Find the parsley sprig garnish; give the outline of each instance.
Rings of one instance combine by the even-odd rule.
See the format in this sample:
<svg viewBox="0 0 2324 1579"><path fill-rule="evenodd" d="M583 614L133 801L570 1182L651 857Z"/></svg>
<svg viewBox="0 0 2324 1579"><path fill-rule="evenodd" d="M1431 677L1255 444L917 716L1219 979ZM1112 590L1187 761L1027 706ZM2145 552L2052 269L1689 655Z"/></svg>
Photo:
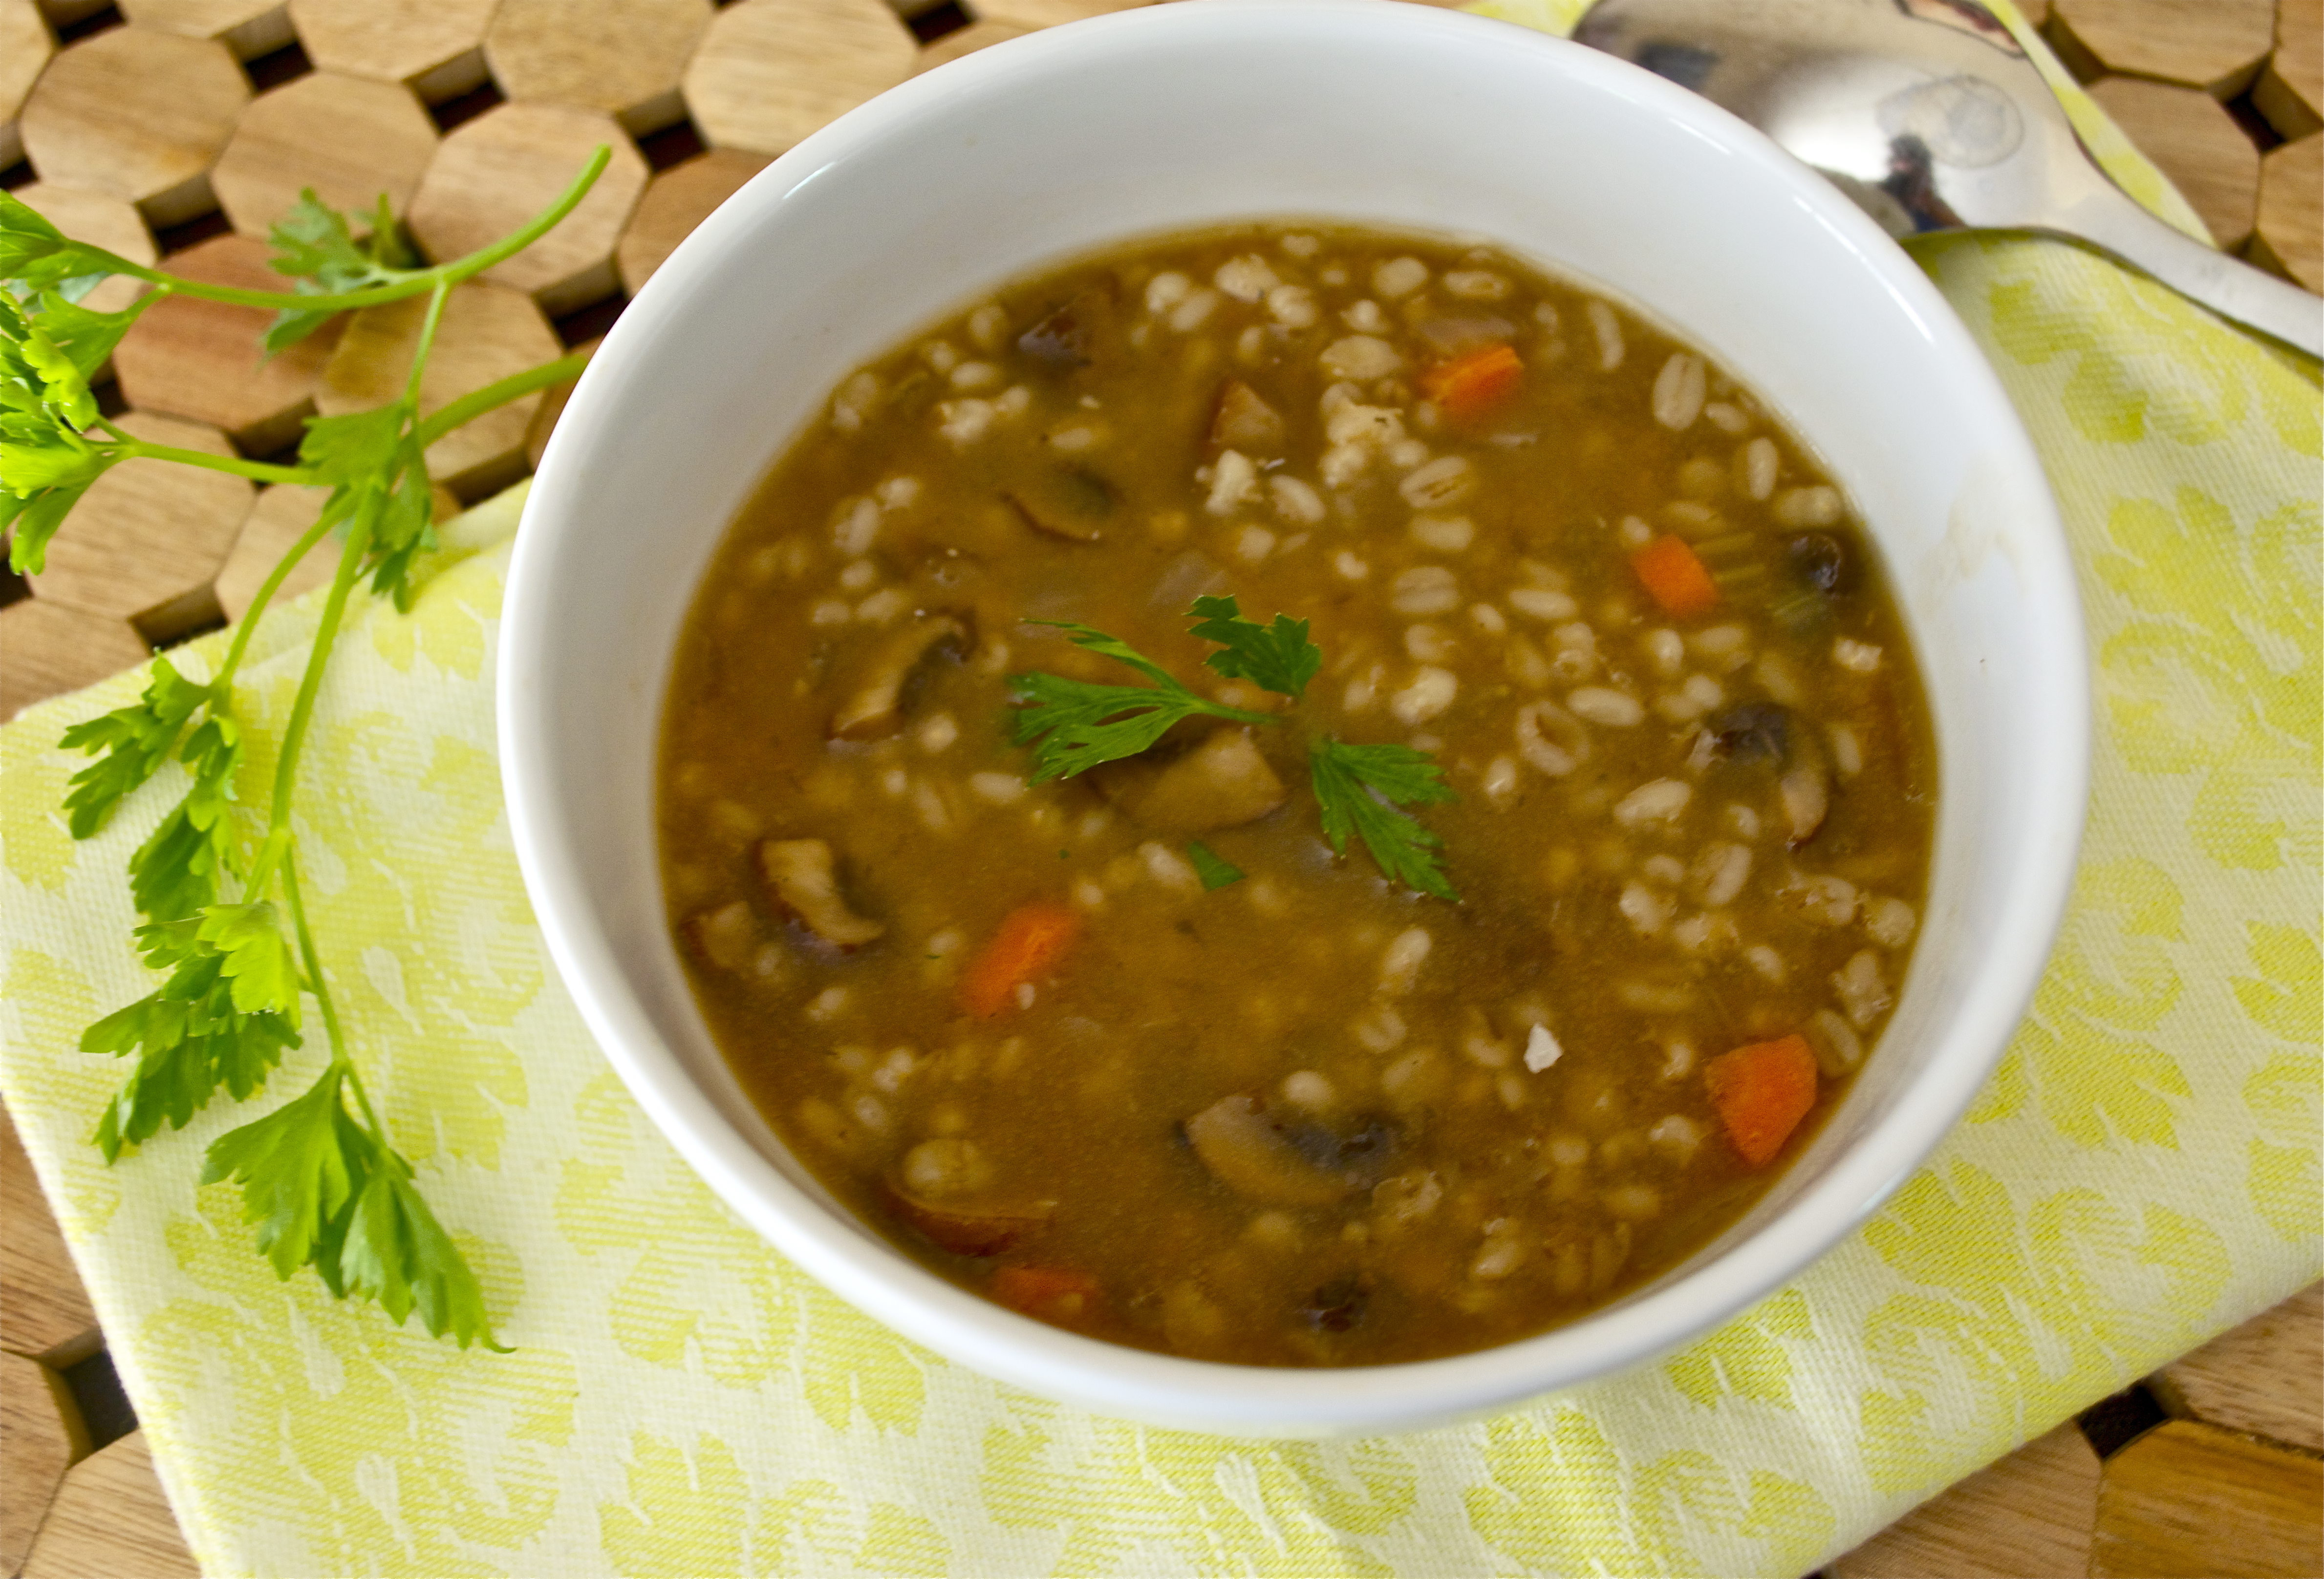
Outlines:
<svg viewBox="0 0 2324 1579"><path fill-rule="evenodd" d="M1011 742L1034 748L1034 784L1074 776L1102 763L1136 755L1152 747L1173 726L1189 717L1206 716L1250 724L1274 723L1272 715L1225 706L1201 695L1116 638L1085 625L1066 621L1035 621L1064 630L1072 644L1123 663L1156 682L1152 688L1102 684L1038 672L1019 673L1008 678L1013 698L1025 704L1010 716Z"/></svg>
<svg viewBox="0 0 2324 1579"><path fill-rule="evenodd" d="M1008 720L1011 742L1034 748L1033 784L1074 776L1093 767L1143 753L1181 720L1200 715L1259 725L1279 725L1281 716L1231 708L1205 698L1121 640L1090 626L1069 621L1033 621L1064 630L1074 645L1125 664L1154 682L1151 687L1102 684L1036 671L1008 676L1014 710ZM1395 743L1351 745L1324 735L1310 743L1310 779L1326 839L1335 853L1344 855L1350 832L1356 833L1390 880L1449 902L1459 898L1438 861L1443 840L1399 807L1442 803L1458 799L1427 753ZM1298 702L1322 666L1322 649L1308 638L1309 622L1278 615L1267 626L1244 618L1232 596L1196 598L1189 611L1190 633L1222 647L1204 659L1205 667ZM1221 886L1244 875L1197 842L1188 848L1207 889Z"/></svg>
<svg viewBox="0 0 2324 1579"><path fill-rule="evenodd" d="M134 1060L91 1137L108 1162L168 1128L181 1128L222 1089L237 1101L253 1096L302 1040L302 1005L311 997L325 1028L328 1061L305 1093L210 1145L201 1180L237 1183L260 1249L282 1278L311 1266L335 1296L373 1299L400 1324L416 1309L429 1333L496 1347L482 1290L456 1242L432 1214L373 1106L343 1033L300 895L293 813L301 748L346 606L359 582L408 609L420 561L436 546L424 454L436 438L485 412L578 375L586 357L572 354L495 381L421 418L420 381L450 289L534 242L578 205L611 157L601 148L564 196L521 230L466 258L421 268L384 201L357 226L307 193L271 233L289 292L248 290L181 278L69 238L14 197L0 192L0 514L14 570L39 573L48 543L92 482L123 460L156 459L329 491L316 520L257 590L214 675L203 681L161 657L137 702L69 728L60 743L96 758L71 778L64 805L74 838L91 838L172 757L189 783L128 861L137 950L161 985L85 1031L81 1050ZM293 465L266 464L144 443L102 418L89 382L143 312L171 294L274 310L262 349L270 354L309 335L337 314L424 294L427 306L402 396L376 409L309 420ZM336 532L339 560L276 757L263 829L236 797L244 749L233 683L253 636L290 570ZM91 288L118 273L152 287L128 308L105 315L78 305Z"/></svg>

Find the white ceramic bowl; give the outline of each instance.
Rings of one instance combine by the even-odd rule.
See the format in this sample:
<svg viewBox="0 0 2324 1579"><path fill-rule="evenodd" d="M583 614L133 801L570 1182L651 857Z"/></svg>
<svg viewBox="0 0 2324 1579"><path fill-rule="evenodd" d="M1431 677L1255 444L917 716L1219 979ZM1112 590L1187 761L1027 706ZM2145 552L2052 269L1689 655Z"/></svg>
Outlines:
<svg viewBox="0 0 2324 1579"><path fill-rule="evenodd" d="M723 1198L785 1253L849 1301L932 1350L1033 1392L1151 1422L1258 1437L1407 1428L1478 1413L1628 1364L1700 1333L1794 1276L1858 1222L1936 1145L1984 1079L2027 1001L2062 908L2082 815L2087 765L2086 671L2080 610L2062 537L2038 462L1994 377L1946 305L1901 252L1834 191L1726 113L1625 63L1502 23L1379 0L1207 0L1124 13L1004 43L908 83L811 137L756 178L678 249L622 317L565 410L533 487L508 585L499 665L503 766L518 855L552 955L596 1039L648 1115ZM711 551L756 480L853 366L997 282L1120 238L1240 216L1309 216L1480 234L1629 300L1735 369L1804 435L1865 510L1904 598L1935 711L1942 776L1932 889L1901 1006L1840 1109L1763 1201L1711 1246L1614 1306L1542 1336L1465 1357L1335 1372L1244 1368L1140 1353L1046 1327L962 1291L918 1267L834 1204L762 1122L713 1050L664 924L651 811L658 722L675 638Z"/></svg>

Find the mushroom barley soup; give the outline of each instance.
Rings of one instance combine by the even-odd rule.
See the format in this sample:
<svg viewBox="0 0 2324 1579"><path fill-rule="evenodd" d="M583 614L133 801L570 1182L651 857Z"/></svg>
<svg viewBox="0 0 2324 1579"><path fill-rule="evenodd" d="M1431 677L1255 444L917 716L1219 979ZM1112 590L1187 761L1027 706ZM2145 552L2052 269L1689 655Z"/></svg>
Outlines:
<svg viewBox="0 0 2324 1579"><path fill-rule="evenodd" d="M1683 1258L1744 1211L1835 1102L1888 1016L1917 931L1930 848L1935 759L1926 706L1895 601L1847 500L1747 389L1633 314L1486 248L1368 230L1259 225L1144 243L1019 281L853 374L779 463L718 553L683 633L668 704L659 814L669 916L716 1042L770 1121L836 1196L944 1277L1056 1326L1152 1350L1260 1364L1362 1364L1473 1351L1567 1321Z"/></svg>

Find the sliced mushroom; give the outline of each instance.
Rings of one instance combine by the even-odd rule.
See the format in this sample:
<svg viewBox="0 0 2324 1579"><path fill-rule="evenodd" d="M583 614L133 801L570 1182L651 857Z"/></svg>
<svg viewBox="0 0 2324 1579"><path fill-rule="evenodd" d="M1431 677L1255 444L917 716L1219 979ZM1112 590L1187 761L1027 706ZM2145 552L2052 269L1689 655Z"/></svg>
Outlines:
<svg viewBox="0 0 2324 1579"><path fill-rule="evenodd" d="M844 702L835 711L828 726L831 737L853 740L875 739L894 733L901 725L906 710L908 688L924 663L942 651L964 652L970 644L970 632L963 620L949 613L924 614L876 645L853 679Z"/></svg>
<svg viewBox="0 0 2324 1579"><path fill-rule="evenodd" d="M729 971L741 970L750 960L758 941L758 925L746 901L737 900L727 904L689 916L683 926L694 946L711 964Z"/></svg>
<svg viewBox="0 0 2324 1579"><path fill-rule="evenodd" d="M1320 1332L1337 1334L1347 1333L1361 1322L1375 1282L1370 1275L1360 1271L1344 1274L1322 1285L1312 1293L1300 1309L1301 1319L1309 1327Z"/></svg>
<svg viewBox="0 0 2324 1579"><path fill-rule="evenodd" d="M1712 715L1708 723L1720 755L1733 762L1781 761L1788 755L1791 734L1791 718L1786 709L1774 703L1747 702L1726 708Z"/></svg>
<svg viewBox="0 0 2324 1579"><path fill-rule="evenodd" d="M1216 730L1199 745L1167 762L1132 761L1117 766L1098 781L1102 791L1135 821L1158 831L1199 833L1241 825L1263 817L1283 804L1287 796L1284 785L1244 729L1230 727Z"/></svg>
<svg viewBox="0 0 2324 1579"><path fill-rule="evenodd" d="M1785 554L1794 576L1804 585L1828 595L1847 592L1853 580L1853 564L1838 537L1823 533L1808 533L1791 538L1785 546Z"/></svg>
<svg viewBox="0 0 2324 1579"><path fill-rule="evenodd" d="M854 913L839 893L831 848L824 840L767 840L759 848L762 874L779 904L825 941L844 950L853 950L873 941L884 934L884 925Z"/></svg>
<svg viewBox="0 0 2324 1579"><path fill-rule="evenodd" d="M1077 467L1056 467L1040 474L1002 495L1030 528L1046 535L1074 542L1096 542L1102 535L1102 525L1115 510L1118 500L1112 486L1093 473Z"/></svg>
<svg viewBox="0 0 2324 1579"><path fill-rule="evenodd" d="M1231 449L1261 458L1281 454L1286 436L1286 427L1280 413L1241 380L1231 379L1224 383L1218 395L1208 438L1213 449Z"/></svg>
<svg viewBox="0 0 2324 1579"><path fill-rule="evenodd" d="M934 1202L915 1195L895 1180L888 1180L884 1193L890 1210L944 1251L980 1258L998 1254L1045 1226L1054 1214L1056 1202L990 1203Z"/></svg>
<svg viewBox="0 0 2324 1579"><path fill-rule="evenodd" d="M1212 1175L1245 1198L1269 1205L1311 1207L1328 1206L1379 1183L1393 1145L1393 1131L1378 1122L1344 1137L1307 1118L1271 1109L1262 1097L1240 1093L1222 1098L1184 1123L1185 1136Z"/></svg>
<svg viewBox="0 0 2324 1579"><path fill-rule="evenodd" d="M1784 818L1788 846L1795 849L1812 840L1823 824L1831 807L1832 771L1814 730L1803 727L1788 710L1771 702L1748 702L1724 709L1708 720L1707 735L1718 757L1738 763L1767 762L1779 768L1776 799Z"/></svg>
<svg viewBox="0 0 2324 1579"><path fill-rule="evenodd" d="M1081 292L1020 335L1017 343L1019 349L1034 361L1059 370L1073 370L1089 365L1095 334L1110 315L1111 301L1104 291L1093 289Z"/></svg>

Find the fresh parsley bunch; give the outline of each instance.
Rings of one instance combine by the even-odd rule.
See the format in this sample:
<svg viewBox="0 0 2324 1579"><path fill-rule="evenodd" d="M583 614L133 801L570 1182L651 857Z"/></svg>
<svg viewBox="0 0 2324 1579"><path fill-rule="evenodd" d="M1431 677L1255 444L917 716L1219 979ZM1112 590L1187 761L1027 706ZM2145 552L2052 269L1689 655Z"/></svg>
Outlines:
<svg viewBox="0 0 2324 1579"><path fill-rule="evenodd" d="M1257 725L1279 725L1280 716L1228 707L1201 695L1120 639L1087 625L1065 621L1037 621L1063 630L1074 645L1123 663L1155 682L1151 687L1102 684L1036 671L1012 675L1008 681L1016 707L1008 719L1012 743L1033 748L1033 783L1072 777L1097 765L1140 754L1181 720L1198 715ZM1458 798L1427 754L1400 743L1351 745L1324 734L1309 743L1310 778L1326 839L1336 854L1344 854L1351 831L1358 835L1390 880L1448 902L1459 899L1440 863L1441 838L1398 807L1448 803ZM1298 702L1322 666L1322 650L1308 638L1309 623L1279 614L1267 626L1243 618L1232 596L1204 596L1190 606L1191 633L1222 648L1204 658L1205 667ZM1233 882L1243 875L1198 842L1189 849L1206 889Z"/></svg>
<svg viewBox="0 0 2324 1579"><path fill-rule="evenodd" d="M518 232L466 258L422 268L384 201L357 226L309 193L272 230L273 268L292 284L286 292L240 289L181 278L69 238L17 199L0 192L0 519L14 570L39 573L50 541L89 485L123 460L152 458L330 491L317 519L254 596L214 676L199 683L161 656L136 702L69 728L60 743L96 758L71 779L65 804L74 838L93 836L167 760L180 762L191 783L129 859L137 950L161 984L83 1033L81 1050L134 1060L92 1136L107 1160L192 1118L222 1088L237 1101L255 1094L289 1051L301 1049L304 1005L310 997L323 1024L328 1060L305 1093L210 1145L201 1180L238 1183L260 1248L283 1279L309 1265L336 1296L374 1299L400 1325L416 1308L429 1334L498 1347L475 1275L414 1185L412 1167L392 1145L346 1046L300 895L293 812L300 751L338 629L357 582L408 608L415 566L435 546L424 454L438 437L491 409L577 375L585 357L572 354L492 383L422 418L418 390L449 290L525 248L569 214L604 170L611 151L602 147L560 198ZM345 312L422 294L429 298L406 385L399 399L374 410L309 420L293 465L259 463L144 443L103 418L89 381L134 321L172 294L274 310L261 350L279 352ZM252 636L290 570L336 532L339 558L278 753L263 826L252 849L234 789L244 747L233 683ZM79 305L91 288L118 273L152 287L127 308L106 315Z"/></svg>

